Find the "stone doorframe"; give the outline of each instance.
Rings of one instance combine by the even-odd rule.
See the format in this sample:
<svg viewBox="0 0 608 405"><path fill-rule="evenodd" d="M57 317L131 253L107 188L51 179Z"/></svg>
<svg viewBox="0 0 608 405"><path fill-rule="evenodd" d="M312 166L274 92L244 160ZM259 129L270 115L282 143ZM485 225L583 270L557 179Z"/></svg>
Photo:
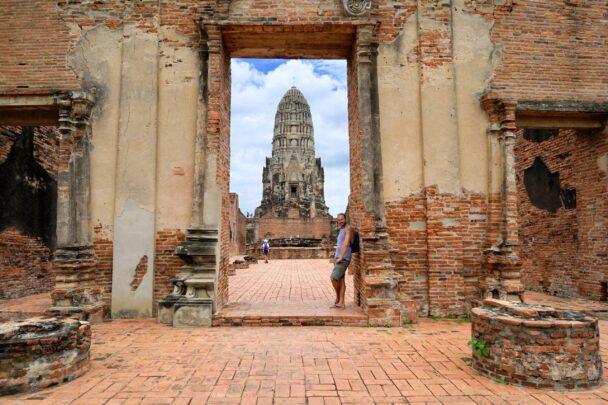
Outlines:
<svg viewBox="0 0 608 405"><path fill-rule="evenodd" d="M361 254L355 264L359 269L354 288L362 293L357 298L358 303L368 315L370 325L401 325L401 308L398 298L399 277L395 271L392 257L394 252L388 244L384 212L376 57L378 44L376 24L292 25L229 24L202 20L199 24L201 35L201 84L197 125L194 194L191 225L186 243L177 251L187 262L182 281L193 279L194 256L201 257L207 254L207 270L210 263L209 256L214 252L213 264L215 271L213 291L207 286L205 292L195 288L190 291L191 298L197 299L211 296L213 303L212 313L228 303L229 238L228 234L230 151L230 57L344 58L348 60L349 100L349 128L351 191L349 202L351 221L359 230L361 237ZM193 325L205 326L211 322L193 319L208 311L189 310L188 315L180 317ZM193 254L195 239L202 232L207 234L205 253ZM174 315L176 308L166 310L165 322L181 326ZM290 38L294 39L294 47L273 48L276 43L289 43ZM330 47L318 38L328 38L329 34L334 42ZM256 40L263 40L265 45L255 49ZM211 247L214 232L217 245ZM159 308L159 319L163 308Z"/></svg>
<svg viewBox="0 0 608 405"><path fill-rule="evenodd" d="M0 95L0 124L26 126L50 125L58 127L60 160L58 169L57 200L57 223L56 230L57 244L52 263L55 285L51 295L53 304L49 311L56 315L70 314L83 320L98 322L104 318L106 309L100 288L96 286L95 271L98 260L93 248L90 220L90 162L89 153L91 132L90 115L96 99L90 94L78 91L48 94Z"/></svg>
<svg viewBox="0 0 608 405"><path fill-rule="evenodd" d="M516 130L521 128L540 129L554 128L559 129L600 129L606 126L608 114L608 104L600 103L521 100L502 98L486 93L481 99L481 104L488 114L490 121L488 132L490 139L490 197L489 224L496 224L487 231L490 244L484 253L485 258L483 272L479 284L483 298L496 298L513 301L521 301L524 288L521 279L521 261L519 253L518 206L515 159Z"/></svg>

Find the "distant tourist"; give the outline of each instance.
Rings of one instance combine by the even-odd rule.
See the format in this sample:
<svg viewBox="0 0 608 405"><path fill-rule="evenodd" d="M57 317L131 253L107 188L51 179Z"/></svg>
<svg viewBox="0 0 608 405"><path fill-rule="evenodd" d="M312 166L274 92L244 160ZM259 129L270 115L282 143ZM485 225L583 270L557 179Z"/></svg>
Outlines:
<svg viewBox="0 0 608 405"><path fill-rule="evenodd" d="M265 263L268 263L269 245L268 240L266 239L264 239L263 244L263 252L265 260Z"/></svg>
<svg viewBox="0 0 608 405"><path fill-rule="evenodd" d="M345 274L351 259L352 251L350 242L353 237L353 233L352 229L347 223L345 214L341 213L337 217L337 221L340 228L337 240L337 245L335 254L334 267L330 277L331 282L336 294L336 299L332 308L345 308L345 291L346 287L345 282Z"/></svg>

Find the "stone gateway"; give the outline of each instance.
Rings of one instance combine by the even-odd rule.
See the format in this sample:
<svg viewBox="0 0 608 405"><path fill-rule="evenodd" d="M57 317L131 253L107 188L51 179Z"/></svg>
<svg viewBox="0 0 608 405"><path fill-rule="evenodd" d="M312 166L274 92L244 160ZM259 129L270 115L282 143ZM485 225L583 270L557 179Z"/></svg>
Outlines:
<svg viewBox="0 0 608 405"><path fill-rule="evenodd" d="M228 303L230 248L230 58L318 58L347 60L350 174L349 216L361 236L361 252L352 264L356 304L367 314L369 325L398 325L417 316L463 314L485 297L518 302L525 287L561 295L608 299L607 237L608 202L608 64L607 2L428 0L325 1L185 0L141 1L3 0L0 4L0 163L3 195L9 195L13 186L48 200L48 192L56 194L53 204L35 203L36 215L0 215L0 254L12 259L0 262L0 297L17 296L19 291L52 291L53 312L95 321L108 317L156 317L175 326L210 325L214 313ZM321 165L314 157L314 137L301 92L291 88L278 114L272 157L268 161L259 218L326 218ZM39 180L24 183L19 175L19 165L27 163ZM33 289L27 272L54 279ZM534 133L530 130L551 130L551 136ZM284 114L301 114L299 122ZM32 226L28 217L45 222Z"/></svg>

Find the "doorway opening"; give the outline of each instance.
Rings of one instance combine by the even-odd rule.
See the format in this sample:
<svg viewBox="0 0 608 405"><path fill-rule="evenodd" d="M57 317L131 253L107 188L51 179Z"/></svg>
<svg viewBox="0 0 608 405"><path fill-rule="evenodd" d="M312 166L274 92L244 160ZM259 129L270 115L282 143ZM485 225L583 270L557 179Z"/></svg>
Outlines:
<svg viewBox="0 0 608 405"><path fill-rule="evenodd" d="M57 169L59 162L59 136L56 126L0 126L0 256L8 258L0 267L0 299L16 298L49 292L53 289L54 281L50 268L50 261L55 245L57 186Z"/></svg>
<svg viewBox="0 0 608 405"><path fill-rule="evenodd" d="M224 314L278 315L332 317L335 293L329 279L333 265L330 259L334 256L337 230L335 218L338 214L346 211L350 192L349 143L346 60L256 59L239 59L231 60L231 108L230 233L229 296L228 305L220 312ZM354 303L353 274L347 273L347 304L351 312L362 313ZM264 246L270 246L267 264Z"/></svg>

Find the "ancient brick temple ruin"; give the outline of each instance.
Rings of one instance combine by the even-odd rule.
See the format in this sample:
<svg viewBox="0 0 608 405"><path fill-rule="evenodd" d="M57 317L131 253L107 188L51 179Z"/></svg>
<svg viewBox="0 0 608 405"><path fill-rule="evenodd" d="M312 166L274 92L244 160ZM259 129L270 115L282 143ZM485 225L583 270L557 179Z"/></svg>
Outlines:
<svg viewBox="0 0 608 405"><path fill-rule="evenodd" d="M299 89L292 87L285 94L279 103L276 111L272 145L272 156L266 159L262 177L263 194L260 206L256 208L254 218L247 221L248 243L258 247L263 239L269 239L273 247L282 245L305 246L319 246L322 240L328 241L331 233L331 218L324 197L324 172L320 158L315 157L314 130L310 108L306 99Z"/></svg>
<svg viewBox="0 0 608 405"><path fill-rule="evenodd" d="M607 5L606 1L515 0L300 0L171 0L155 1L5 0L0 3L0 227L0 291L2 297L52 290L52 311L90 319L155 316L172 325L211 325L211 317L228 302L228 265L230 253L230 58L318 58L347 60L350 170L349 214L361 237L361 252L353 263L356 304L367 314L370 324L395 325L415 316L462 314L485 297L518 302L525 287L555 294L608 300L608 262L606 256L608 217L608 88ZM324 212L323 202L297 207L297 211ZM294 183L296 196L305 191L300 181ZM289 176L283 186L291 193Z"/></svg>

